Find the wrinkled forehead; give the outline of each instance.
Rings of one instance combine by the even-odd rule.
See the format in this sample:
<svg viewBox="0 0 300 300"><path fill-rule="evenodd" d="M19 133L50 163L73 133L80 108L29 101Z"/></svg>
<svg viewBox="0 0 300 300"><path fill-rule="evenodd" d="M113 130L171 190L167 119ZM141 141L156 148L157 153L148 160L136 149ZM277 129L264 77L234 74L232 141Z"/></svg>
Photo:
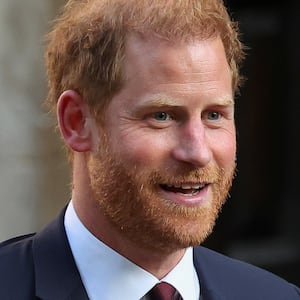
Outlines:
<svg viewBox="0 0 300 300"><path fill-rule="evenodd" d="M185 68L190 68L194 64L199 64L206 60L209 61L213 60L226 59L226 55L222 40L219 36L215 36L205 39L196 38L187 40L177 39L169 40L155 34L150 33L144 34L131 33L128 36L125 43L125 70L132 69L127 64L134 62L134 66L142 66L146 61L150 62L149 67L151 67L151 63L156 66L164 67L166 71L168 70L172 70L174 65L182 67L183 72Z"/></svg>

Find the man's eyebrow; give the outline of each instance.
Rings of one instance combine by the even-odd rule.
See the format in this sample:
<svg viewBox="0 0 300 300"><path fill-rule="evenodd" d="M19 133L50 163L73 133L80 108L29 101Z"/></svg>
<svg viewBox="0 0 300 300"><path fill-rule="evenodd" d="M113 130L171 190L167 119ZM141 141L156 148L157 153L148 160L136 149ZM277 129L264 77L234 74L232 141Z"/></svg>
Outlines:
<svg viewBox="0 0 300 300"><path fill-rule="evenodd" d="M137 110L139 110L145 108L149 108L153 107L154 108L165 107L165 108L169 107L171 108L183 106L180 104L180 100L177 100L173 98L172 99L167 97L156 97L158 98L153 98L147 99L138 105Z"/></svg>
<svg viewBox="0 0 300 300"><path fill-rule="evenodd" d="M158 97L156 98L148 99L141 104L142 107L147 106L149 107L154 106L162 107L165 106L177 107L182 106L181 101L180 100L175 98L162 97ZM218 98L212 101L211 102L212 105L228 106L234 105L235 103L234 99L231 97L226 97L222 98Z"/></svg>
<svg viewBox="0 0 300 300"><path fill-rule="evenodd" d="M212 105L227 106L231 106L235 104L235 103L234 99L230 97L225 97L227 98L221 98L217 99L212 103L216 103L214 104Z"/></svg>
<svg viewBox="0 0 300 300"><path fill-rule="evenodd" d="M140 112L145 109L158 108L172 109L179 108L184 106L184 103L182 103L182 100L174 98L170 98L166 96L157 96L159 97L147 98L135 108L135 113ZM219 107L234 106L234 100L229 96L230 97L218 98L217 98L209 103L208 106L213 107Z"/></svg>
<svg viewBox="0 0 300 300"><path fill-rule="evenodd" d="M143 106L178 106L178 102L180 101L173 98L171 99L167 97L158 97L156 98L151 98L146 100L142 105Z"/></svg>

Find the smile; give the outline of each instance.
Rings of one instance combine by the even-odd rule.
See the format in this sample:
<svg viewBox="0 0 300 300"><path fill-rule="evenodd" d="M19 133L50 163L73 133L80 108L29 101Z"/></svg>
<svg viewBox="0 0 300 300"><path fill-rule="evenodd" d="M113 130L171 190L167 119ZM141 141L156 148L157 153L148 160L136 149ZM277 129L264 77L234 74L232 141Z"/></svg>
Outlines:
<svg viewBox="0 0 300 300"><path fill-rule="evenodd" d="M194 196L201 192L201 190L205 188L208 184L204 183L199 184L199 183L195 184L174 184L176 185L164 184L160 185L163 190L167 192L177 193L182 195L188 197Z"/></svg>

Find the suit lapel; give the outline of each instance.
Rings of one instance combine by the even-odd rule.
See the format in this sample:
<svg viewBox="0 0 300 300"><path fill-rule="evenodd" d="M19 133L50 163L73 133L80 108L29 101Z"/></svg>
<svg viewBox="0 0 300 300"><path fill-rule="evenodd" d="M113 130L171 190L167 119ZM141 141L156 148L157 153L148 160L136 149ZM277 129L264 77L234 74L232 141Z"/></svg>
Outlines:
<svg viewBox="0 0 300 300"><path fill-rule="evenodd" d="M41 299L46 300L89 300L77 268L65 233L64 222L65 208L56 219L34 237L33 244L33 254L36 283L36 296ZM213 279L213 271L209 266L208 258L206 253L203 258L203 247L196 247L194 250L194 264L200 283L202 300L223 300L227 298L219 293L218 282Z"/></svg>
<svg viewBox="0 0 300 300"><path fill-rule="evenodd" d="M201 300L223 300L227 299L221 294L220 295L220 290L218 284L219 283L214 280L213 281L213 276L210 275L216 270L212 270L209 266L209 262L207 262L205 257L203 257L202 253L201 253L203 249L202 247L195 247L193 252L194 264L199 280L200 284L201 294Z"/></svg>
<svg viewBox="0 0 300 300"><path fill-rule="evenodd" d="M63 210L58 217L43 230L35 236L33 243L33 254L36 283L36 296L44 300L88 300L88 298L75 263L66 235L64 227L64 218L65 210Z"/></svg>

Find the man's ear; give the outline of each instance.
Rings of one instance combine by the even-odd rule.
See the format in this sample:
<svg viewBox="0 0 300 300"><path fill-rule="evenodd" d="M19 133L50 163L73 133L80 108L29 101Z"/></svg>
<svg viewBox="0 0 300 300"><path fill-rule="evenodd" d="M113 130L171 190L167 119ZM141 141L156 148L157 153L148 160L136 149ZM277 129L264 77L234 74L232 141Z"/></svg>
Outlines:
<svg viewBox="0 0 300 300"><path fill-rule="evenodd" d="M72 90L67 90L61 94L57 104L57 112L58 124L62 135L64 139L66 144L74 151L79 152L84 152L91 151L93 147L93 141L92 126L91 117L89 109L87 105L83 100L81 96L76 92Z"/></svg>

